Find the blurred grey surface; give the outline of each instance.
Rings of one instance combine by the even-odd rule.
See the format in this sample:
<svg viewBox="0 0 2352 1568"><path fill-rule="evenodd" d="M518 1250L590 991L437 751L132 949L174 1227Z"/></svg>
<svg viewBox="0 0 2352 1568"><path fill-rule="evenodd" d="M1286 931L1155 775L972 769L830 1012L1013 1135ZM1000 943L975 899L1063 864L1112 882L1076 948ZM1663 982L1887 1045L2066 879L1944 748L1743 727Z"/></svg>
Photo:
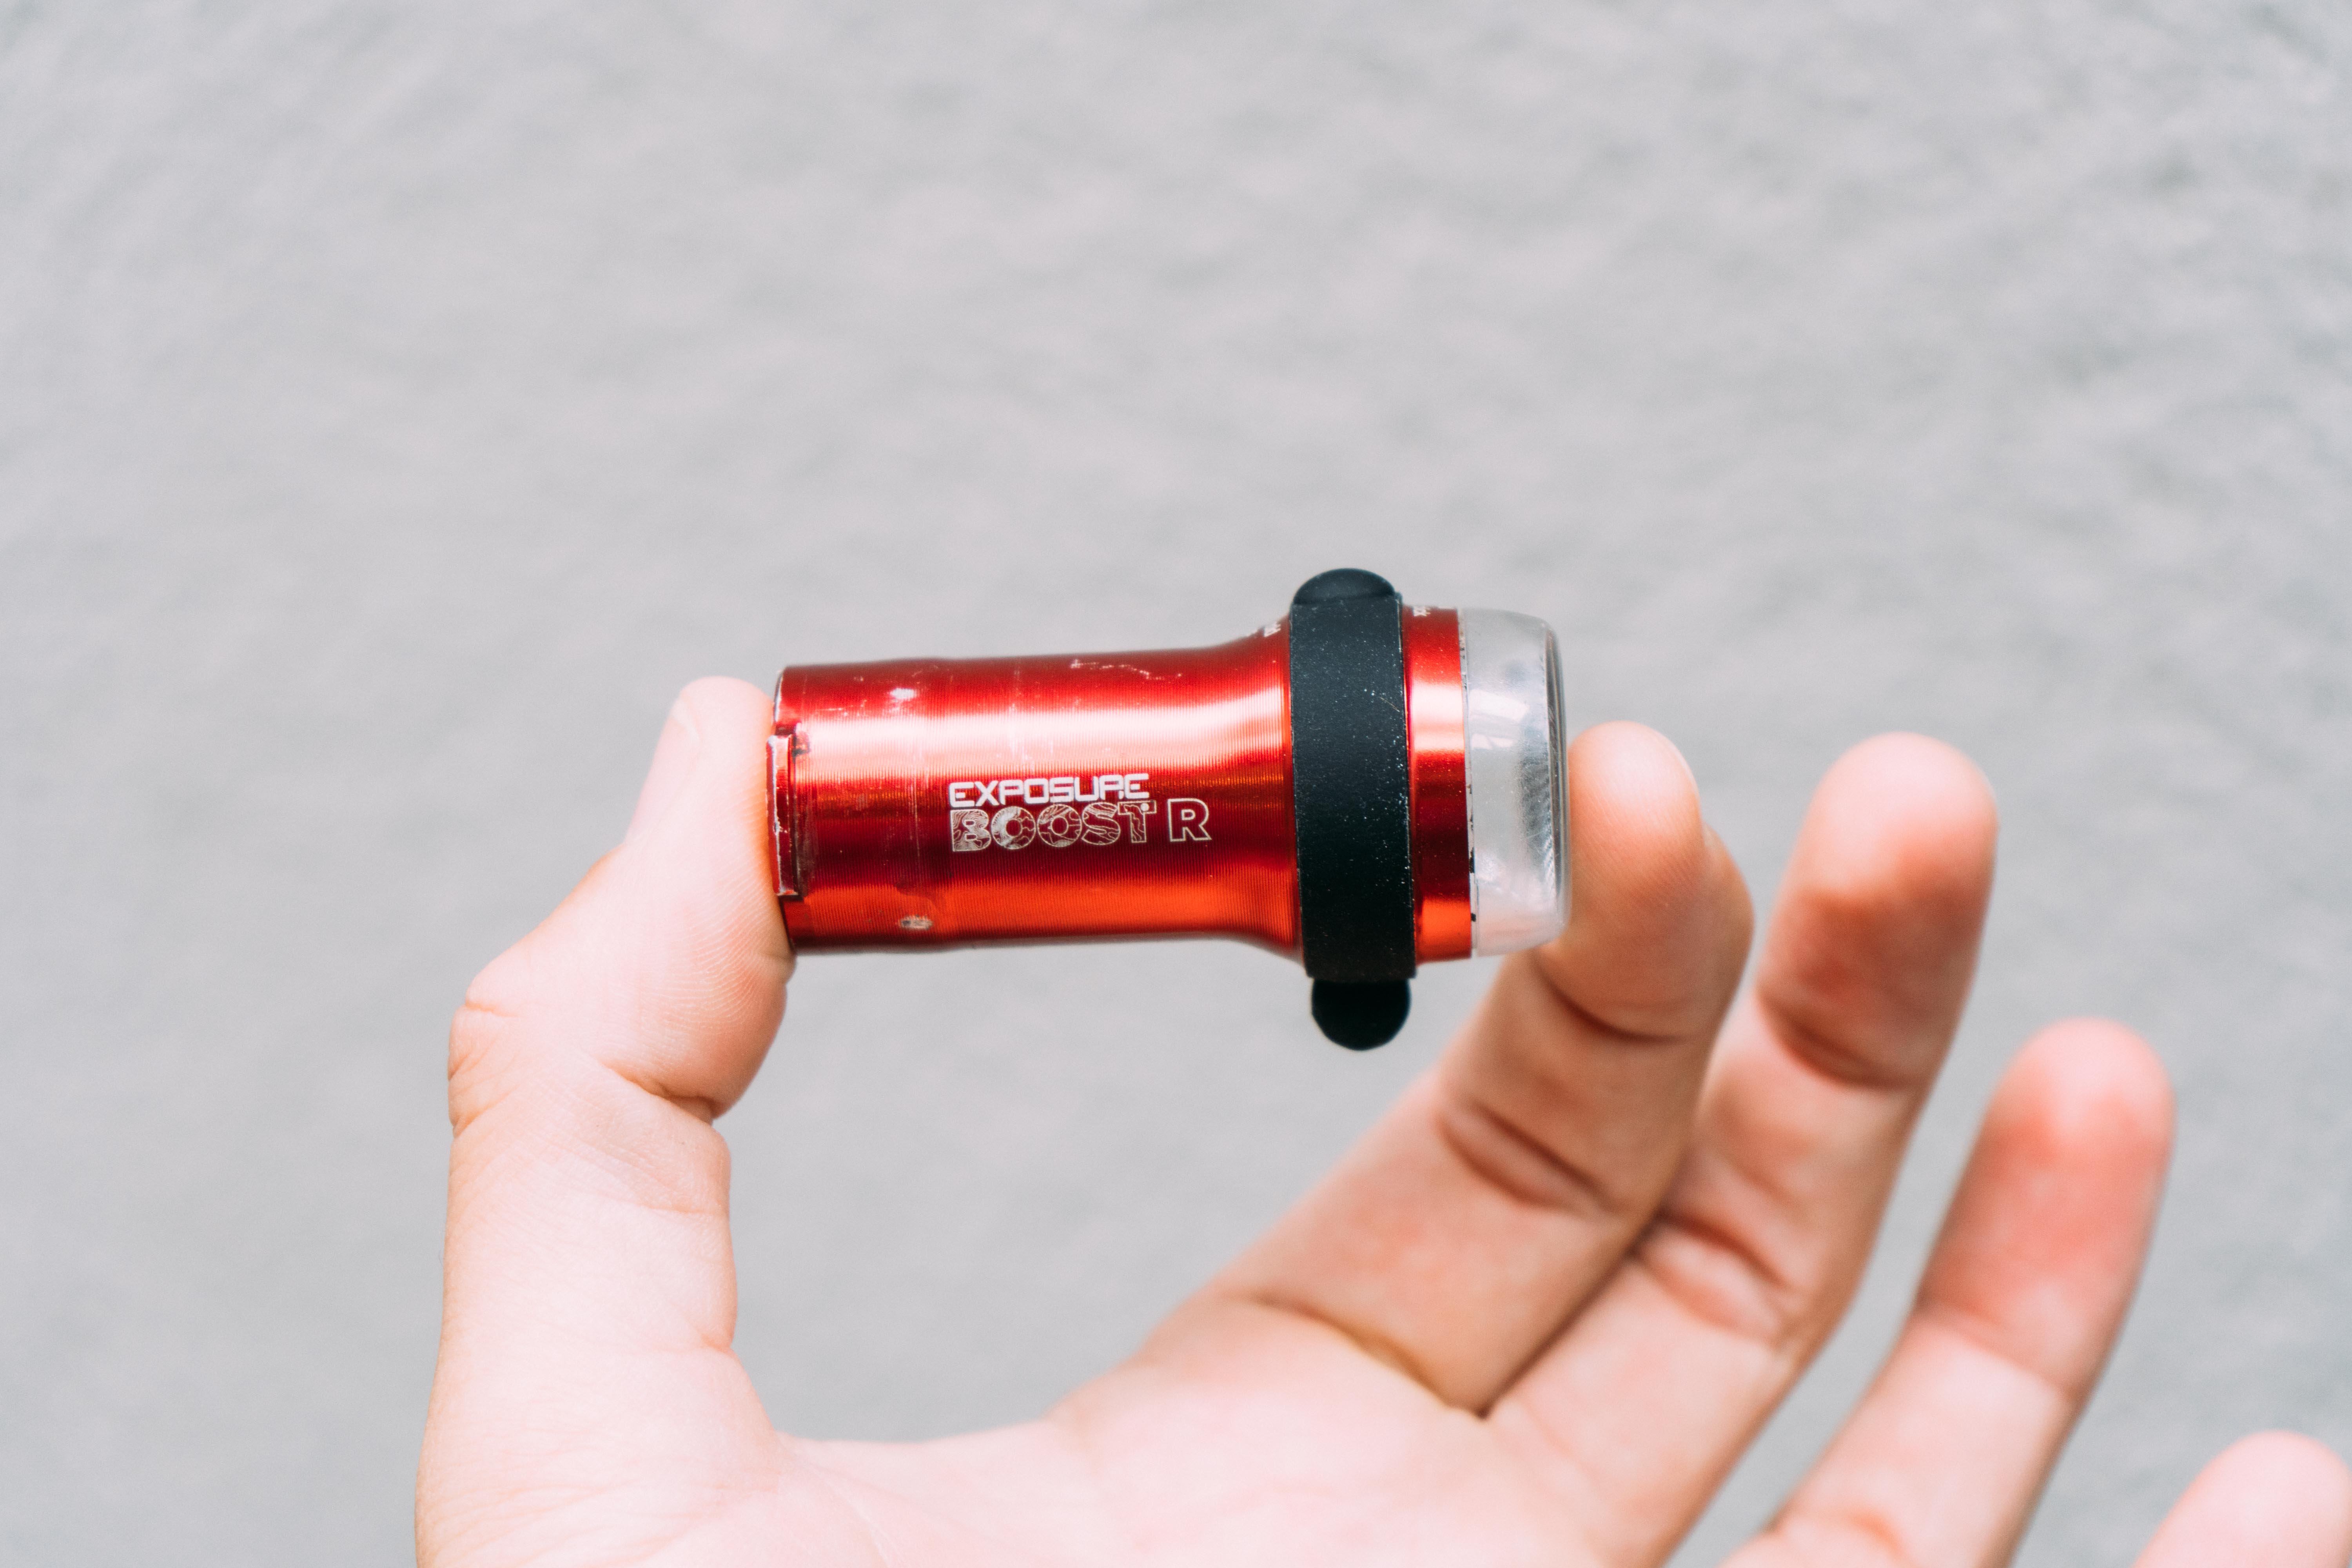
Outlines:
<svg viewBox="0 0 2352 1568"><path fill-rule="evenodd" d="M705 671L765 680L781 661L1209 642L1266 620L1315 569L1370 565L1422 600L1528 609L1560 628L1577 719L1640 718L1685 747L1731 847L1767 898L1814 778L1845 745L1891 726L1941 734L1982 761L2005 811L2001 874L1976 1001L1852 1321L1683 1555L1706 1563L1770 1511L1884 1349L1998 1068L2039 1022L2103 1011L2147 1031L2176 1074L2183 1116L2170 1201L2139 1309L2026 1550L2029 1563L2123 1563L2201 1461L2242 1431L2288 1424L2352 1447L2351 968L2352 7L2238 0L1079 5L0 3L0 1026L11 1108L0 1152L0 1558L81 1564L398 1563L437 1321L445 1022L466 981L617 837L673 689ZM743 1352L780 1422L814 1434L916 1436L1026 1416L1106 1364L1301 1189L1435 1051L1483 983L1479 965L1431 973L1402 1042L1358 1060L1312 1037L1297 973L1251 950L1186 945L805 963L766 1075L732 1118Z"/></svg>

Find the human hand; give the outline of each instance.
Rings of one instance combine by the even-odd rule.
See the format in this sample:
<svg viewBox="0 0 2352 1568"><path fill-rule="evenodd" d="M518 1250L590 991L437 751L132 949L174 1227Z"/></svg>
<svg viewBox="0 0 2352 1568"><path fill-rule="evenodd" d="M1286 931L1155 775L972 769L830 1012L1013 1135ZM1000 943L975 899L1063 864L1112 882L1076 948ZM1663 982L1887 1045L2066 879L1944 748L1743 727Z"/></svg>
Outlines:
<svg viewBox="0 0 2352 1568"><path fill-rule="evenodd" d="M736 1358L726 1146L710 1123L745 1090L775 1033L792 960L768 881L761 694L736 682L689 687L667 722L629 836L546 922L478 976L452 1030L452 1164L444 1330L418 1485L418 1558L428 1568L557 1564L1379 1563L1650 1565L1662 1563L1836 1323L1864 1265L1905 1143L1959 1017L1990 882L1995 812L1976 770L1935 742L1885 736L1842 758L1819 789L1788 871L1752 988L1732 1005L1750 938L1748 896L1672 747L1631 724L1589 731L1570 752L1572 920L1554 944L1506 961L1486 1002L1438 1063L1288 1217L1168 1320L1136 1356L1026 1426L907 1447L803 1440L775 1432ZM1905 1331L1873 1387L1778 1519L1738 1556L1744 1568L1988 1565L2008 1559L2122 1321L2154 1219L2170 1135L2169 1093L2154 1055L2120 1027L2085 1021L2036 1036L2001 1079ZM2144 1568L2341 1568L2352 1548L2352 1476L2317 1444L2273 1434L2232 1447L2193 1485L2141 1559Z"/></svg>

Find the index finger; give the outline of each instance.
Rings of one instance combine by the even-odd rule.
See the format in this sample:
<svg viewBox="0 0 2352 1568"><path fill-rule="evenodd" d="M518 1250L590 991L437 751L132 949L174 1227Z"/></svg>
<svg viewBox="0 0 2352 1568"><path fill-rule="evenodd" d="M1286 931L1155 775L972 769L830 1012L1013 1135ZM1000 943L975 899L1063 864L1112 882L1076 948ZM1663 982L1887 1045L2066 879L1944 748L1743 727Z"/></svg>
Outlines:
<svg viewBox="0 0 2352 1568"><path fill-rule="evenodd" d="M1823 779L1799 837L1753 992L1734 1013L1702 1097L1692 1149L1654 1225L1608 1286L1495 1409L1496 1429L1551 1479L1604 1563L1655 1563L1670 1551L1842 1314L1866 1258L1911 1126L1958 1022L1990 889L1996 817L1988 788L1964 756L1924 737L1895 735L1855 747Z"/></svg>
<svg viewBox="0 0 2352 1568"><path fill-rule="evenodd" d="M1748 903L1736 868L1703 819L1688 767L1661 735L1633 724L1606 724L1579 737L1568 762L1572 907L1568 931L1550 946L1507 959L1485 1003L1437 1066L1383 1118L1330 1176L1212 1288L1203 1309L1262 1306L1329 1325L1458 1406L1482 1409L1556 1331L1647 1221L1680 1156L1709 1047L1736 985L1748 939Z"/></svg>

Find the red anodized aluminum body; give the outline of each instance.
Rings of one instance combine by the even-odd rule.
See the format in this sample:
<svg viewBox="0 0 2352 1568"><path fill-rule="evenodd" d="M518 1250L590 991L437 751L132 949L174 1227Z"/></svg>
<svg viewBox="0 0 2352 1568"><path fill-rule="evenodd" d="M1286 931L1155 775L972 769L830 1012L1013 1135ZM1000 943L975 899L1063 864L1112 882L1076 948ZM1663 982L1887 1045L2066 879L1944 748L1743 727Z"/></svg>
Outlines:
<svg viewBox="0 0 2352 1568"><path fill-rule="evenodd" d="M1233 642L1195 649L962 660L912 659L786 668L779 677L771 755L777 887L790 937L798 951L1183 936L1237 937L1296 957L1301 947L1290 738L1287 622ZM1416 961L1466 957L1472 943L1464 688L1459 633L1454 611L1414 606L1402 612Z"/></svg>

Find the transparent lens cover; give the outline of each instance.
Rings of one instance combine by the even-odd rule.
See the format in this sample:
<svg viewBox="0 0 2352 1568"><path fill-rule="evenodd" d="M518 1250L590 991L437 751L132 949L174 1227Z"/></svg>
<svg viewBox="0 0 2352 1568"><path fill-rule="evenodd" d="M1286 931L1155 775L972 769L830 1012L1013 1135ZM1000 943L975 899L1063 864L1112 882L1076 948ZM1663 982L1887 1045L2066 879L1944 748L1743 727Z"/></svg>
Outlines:
<svg viewBox="0 0 2352 1568"><path fill-rule="evenodd" d="M1495 609L1458 610L1465 710L1465 750L1472 861L1473 952L1480 956L1505 953L1541 944L1563 930L1567 915L1566 811L1559 670L1555 639L1543 620Z"/></svg>

